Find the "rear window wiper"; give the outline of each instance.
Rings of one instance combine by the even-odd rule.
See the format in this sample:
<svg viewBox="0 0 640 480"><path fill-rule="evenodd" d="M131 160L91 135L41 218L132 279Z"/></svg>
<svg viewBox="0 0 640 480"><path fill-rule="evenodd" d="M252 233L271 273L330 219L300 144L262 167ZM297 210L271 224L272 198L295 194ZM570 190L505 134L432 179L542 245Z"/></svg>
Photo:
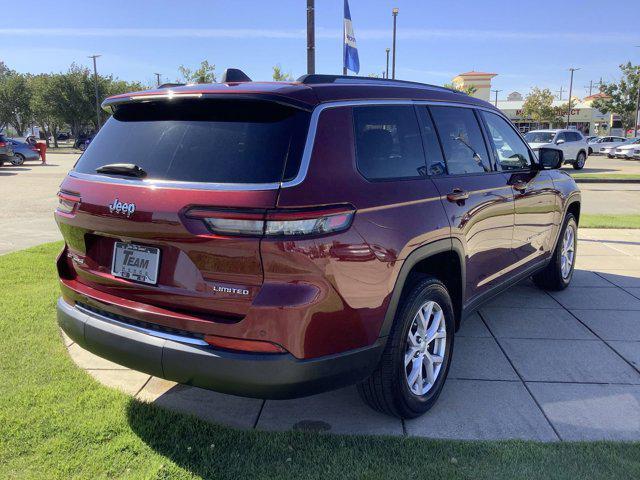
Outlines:
<svg viewBox="0 0 640 480"><path fill-rule="evenodd" d="M98 167L96 170L97 173L122 175L131 176L139 178L144 178L148 173L137 165L125 163L114 163L112 164L108 164Z"/></svg>

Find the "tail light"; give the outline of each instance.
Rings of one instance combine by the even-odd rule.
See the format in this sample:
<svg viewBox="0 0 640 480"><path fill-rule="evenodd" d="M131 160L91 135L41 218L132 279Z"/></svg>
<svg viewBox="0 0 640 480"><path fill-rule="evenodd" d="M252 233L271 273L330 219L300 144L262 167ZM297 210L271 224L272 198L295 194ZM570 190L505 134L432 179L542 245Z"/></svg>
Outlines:
<svg viewBox="0 0 640 480"><path fill-rule="evenodd" d="M202 220L211 233L223 235L263 236L271 237L312 236L338 232L349 229L356 209L350 206L337 206L318 209L292 210L242 211L216 210L200 207L193 208L187 211L185 215L189 218Z"/></svg>
<svg viewBox="0 0 640 480"><path fill-rule="evenodd" d="M56 212L62 215L67 216L71 216L75 215L78 206L82 198L78 195L73 193L62 191L58 192L59 203Z"/></svg>
<svg viewBox="0 0 640 480"><path fill-rule="evenodd" d="M7 143L5 142L0 141L0 147L6 147L7 145Z"/></svg>

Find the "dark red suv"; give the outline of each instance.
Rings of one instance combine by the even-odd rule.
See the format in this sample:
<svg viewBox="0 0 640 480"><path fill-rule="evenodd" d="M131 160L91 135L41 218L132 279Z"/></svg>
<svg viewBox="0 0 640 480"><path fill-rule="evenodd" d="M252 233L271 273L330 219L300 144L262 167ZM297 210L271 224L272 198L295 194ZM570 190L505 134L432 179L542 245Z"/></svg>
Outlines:
<svg viewBox="0 0 640 480"><path fill-rule="evenodd" d="M445 88L409 82L311 74L291 83L234 82L176 87L121 95L107 99L102 106L113 114L62 184L56 218L67 244L57 262L62 290L57 317L63 330L82 347L120 364L174 381L238 395L265 398L296 398L358 382L361 397L374 408L401 417L418 417L434 404L446 378L453 352L454 335L466 313L528 275L544 288L565 289L572 277L581 197L572 178L557 169L563 159L559 150L541 149L536 156L502 113L488 103Z"/></svg>

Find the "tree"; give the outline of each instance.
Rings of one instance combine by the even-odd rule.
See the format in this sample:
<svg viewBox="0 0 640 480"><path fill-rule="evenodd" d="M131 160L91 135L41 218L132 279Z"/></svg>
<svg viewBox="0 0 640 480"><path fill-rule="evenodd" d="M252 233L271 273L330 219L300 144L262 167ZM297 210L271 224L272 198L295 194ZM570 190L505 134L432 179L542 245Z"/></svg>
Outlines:
<svg viewBox="0 0 640 480"><path fill-rule="evenodd" d="M43 74L30 77L31 96L30 100L33 120L40 127L44 134L48 147L49 145L49 137L53 135L54 146L58 147L57 137L62 121L59 117L55 102L53 101L52 82L52 75Z"/></svg>
<svg viewBox="0 0 640 480"><path fill-rule="evenodd" d="M522 110L522 116L536 123L557 123L561 118L561 110L553 107L554 96L549 88L541 89L535 86L525 98Z"/></svg>
<svg viewBox="0 0 640 480"><path fill-rule="evenodd" d="M593 102L592 106L603 113L607 114L612 113L620 116L625 131L636 126L636 104L638 93L638 89L640 89L640 65L631 65L631 61L620 65L622 76L618 82L606 83L600 86L600 92L606 94L607 98L600 98Z"/></svg>
<svg viewBox="0 0 640 480"><path fill-rule="evenodd" d="M472 95L477 92L477 88L475 86L469 85L462 86L458 84L449 83L442 85L446 88L448 88L454 90L460 91L467 94L468 95Z"/></svg>
<svg viewBox="0 0 640 480"><path fill-rule="evenodd" d="M22 136L32 120L32 114L30 102L30 96L31 94L27 75L11 72L3 75L0 79L0 125L10 125L15 129L18 136Z"/></svg>
<svg viewBox="0 0 640 480"><path fill-rule="evenodd" d="M293 76L289 73L283 73L281 66L278 64L272 67L273 69L273 74L272 76L274 81L291 81L293 80Z"/></svg>
<svg viewBox="0 0 640 480"><path fill-rule="evenodd" d="M181 64L178 68L183 80L186 83L215 83L217 80L215 72L215 65L209 64L208 60L203 60L197 70L193 70Z"/></svg>

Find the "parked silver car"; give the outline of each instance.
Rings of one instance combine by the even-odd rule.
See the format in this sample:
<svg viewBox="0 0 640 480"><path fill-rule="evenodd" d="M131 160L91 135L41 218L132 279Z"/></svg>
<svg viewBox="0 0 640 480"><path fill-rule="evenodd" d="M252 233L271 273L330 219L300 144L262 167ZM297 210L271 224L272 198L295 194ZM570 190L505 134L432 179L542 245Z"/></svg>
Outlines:
<svg viewBox="0 0 640 480"><path fill-rule="evenodd" d="M10 161L14 165L22 165L26 161L39 161L40 159L39 153L35 147L24 142L19 141L15 139L6 139L12 146L14 154L14 159Z"/></svg>

